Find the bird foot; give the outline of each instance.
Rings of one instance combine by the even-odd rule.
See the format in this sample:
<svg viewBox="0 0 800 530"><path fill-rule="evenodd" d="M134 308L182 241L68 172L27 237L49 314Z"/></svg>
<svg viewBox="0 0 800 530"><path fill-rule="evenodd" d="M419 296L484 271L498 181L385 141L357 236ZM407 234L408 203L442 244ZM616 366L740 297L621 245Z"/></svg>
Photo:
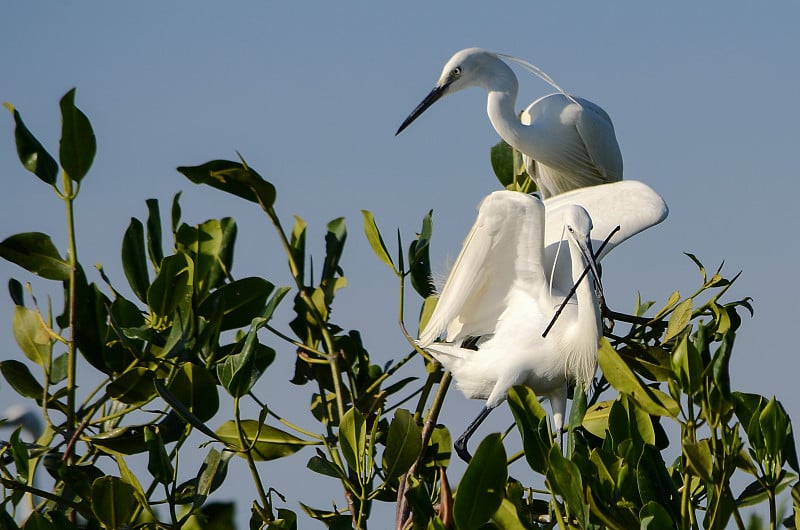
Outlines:
<svg viewBox="0 0 800 530"><path fill-rule="evenodd" d="M454 448L457 454L464 462L469 463L471 460L472 456L467 449L466 440L459 438L454 444Z"/></svg>

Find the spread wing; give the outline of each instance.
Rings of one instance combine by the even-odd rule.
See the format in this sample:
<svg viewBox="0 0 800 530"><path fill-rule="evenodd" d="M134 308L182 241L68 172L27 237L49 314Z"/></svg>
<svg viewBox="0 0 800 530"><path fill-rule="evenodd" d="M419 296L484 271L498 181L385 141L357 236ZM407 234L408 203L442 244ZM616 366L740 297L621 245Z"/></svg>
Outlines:
<svg viewBox="0 0 800 530"><path fill-rule="evenodd" d="M515 283L521 280L528 285L541 285L544 290L545 275L543 267L544 205L537 197L517 192L503 190L491 194L481 202L477 218L464 243L440 296L436 307L426 326L420 333L419 344L424 347L432 343L446 330L448 342L457 342L471 336L492 334L506 305L507 297Z"/></svg>
<svg viewBox="0 0 800 530"><path fill-rule="evenodd" d="M577 204L585 208L592 220L593 227L591 232L593 249L597 250L602 242L615 227L619 225L620 229L611 239L599 257L601 259L617 246L629 238L663 221L668 216L668 208L662 197L647 185L638 181L627 180L607 184L578 189L546 199L544 203L546 211L545 238L545 265L547 272L552 269L557 247L563 236L563 224L562 220L564 207L571 204ZM560 256L557 265L553 279L554 288L567 289L571 286L571 274L569 260Z"/></svg>

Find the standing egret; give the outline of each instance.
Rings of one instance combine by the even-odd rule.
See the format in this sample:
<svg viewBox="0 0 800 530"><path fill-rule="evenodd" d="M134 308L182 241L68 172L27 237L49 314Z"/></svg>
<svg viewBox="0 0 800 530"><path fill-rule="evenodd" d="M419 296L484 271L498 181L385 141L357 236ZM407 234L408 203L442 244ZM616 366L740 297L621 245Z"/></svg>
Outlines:
<svg viewBox="0 0 800 530"><path fill-rule="evenodd" d="M621 180L623 171L622 158L611 119L604 110L590 101L566 94L552 79L534 65L513 57L494 53L478 48L468 48L458 52L446 63L435 87L402 123L396 134L400 133L428 108L443 96L471 86L483 87L487 92L487 113L497 133L509 144L522 153L526 169L545 198L574 189ZM537 99L522 112L520 122L515 109L519 82L512 70L501 58L521 64L560 91Z"/></svg>
<svg viewBox="0 0 800 530"><path fill-rule="evenodd" d="M526 361L525 357L539 354L533 351L506 350L513 359L506 361L504 352L497 351L496 365L484 356L478 361L490 364L483 376L455 369L456 362L466 365L471 356L478 357L492 338L499 345L500 319L507 307L510 311L512 289L520 289L519 275L527 271L516 252L520 245L540 245L526 234L522 240L522 227L531 223L523 219L529 214L526 208L499 210L506 198L518 200L523 205L538 201L512 192L497 192L482 202L475 225L465 241L460 256L439 298L439 303L420 336L420 344L430 351L446 366L450 364L460 386L468 396L477 398L489 396L494 388L484 388L484 396L474 384L490 385L489 375L509 362L536 363L535 359ZM584 260L573 252L560 252L565 237L567 217L579 205L591 218L593 241L598 243L619 226L597 259L602 259L613 249L629 238L663 221L670 211L659 194L642 182L629 180L576 190L544 200L544 273L549 279L551 293L565 294L573 285L576 267L582 269ZM536 309L516 331L504 325L505 333L526 334L533 343L539 340L542 309ZM566 396L557 392L548 396L553 409L554 423L558 433L566 410ZM478 419L471 424L465 435L467 440L491 409L487 403ZM477 336L478 352L456 347L467 338L474 342ZM540 207L529 206L536 223L541 223ZM437 350L457 351L461 359L438 354ZM443 344L434 342L443 331L448 331L445 340L454 344ZM458 451L466 453L466 440L459 439L461 447ZM538 264L533 277L542 283ZM489 240L496 245L486 251ZM584 301L592 299L590 295L582 294ZM541 393L541 387L532 386L537 393ZM481 367L473 365L475 371L480 372ZM468 246L474 248L467 257ZM503 401L504 392L496 403ZM472 377L487 377L483 381ZM571 311L580 310L573 305Z"/></svg>
<svg viewBox="0 0 800 530"><path fill-rule="evenodd" d="M576 292L577 304L570 304L545 339L542 334L565 294L553 292L545 262L545 206L536 196L503 190L492 193L481 202L478 215L443 289L436 308L417 341L453 374L458 386L467 397L486 399L486 405L455 443L456 452L464 460L470 460L466 442L491 411L504 401L510 388L518 384L528 385L539 395L549 399L553 412L555 432L561 433L566 409L567 384L573 381L587 387L595 373L598 340L602 333L600 311L591 275L578 285ZM562 208L559 225L566 230L573 279L577 283L588 264L598 279L591 248L592 220L584 208L575 205ZM445 342L434 341L446 330Z"/></svg>

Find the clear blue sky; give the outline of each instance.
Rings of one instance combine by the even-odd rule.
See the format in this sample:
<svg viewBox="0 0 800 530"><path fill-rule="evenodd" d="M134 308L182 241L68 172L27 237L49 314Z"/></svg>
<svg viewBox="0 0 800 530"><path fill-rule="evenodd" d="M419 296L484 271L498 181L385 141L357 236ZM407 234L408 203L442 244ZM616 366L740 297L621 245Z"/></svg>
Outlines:
<svg viewBox="0 0 800 530"><path fill-rule="evenodd" d="M308 220L311 248L320 263L325 222L342 215L348 219L349 240L342 266L351 283L337 302L335 318L343 327L360 329L375 361L381 364L408 351L396 326L395 278L371 253L362 234L359 209L373 210L382 229L411 237L427 210L434 209L433 262L440 268L457 253L481 197L498 187L488 163L488 149L498 139L485 114L485 95L476 88L444 99L396 139L395 128L433 85L445 60L461 47L477 46L525 58L545 69L566 90L599 103L613 118L624 158L625 178L645 181L664 196L672 212L666 222L617 249L604 264L606 292L615 309L631 310L637 293L662 303L674 289L689 294L700 281L694 265L681 253L694 252L711 270L724 260L728 276L743 271L729 299L752 296L757 314L740 329L731 366L736 389L779 396L796 422L800 422L796 320L798 240L796 155L799 137L797 2L678 4L574 2L398 2L149 2L13 2L5 5L0 25L0 101L12 102L31 128L55 154L60 127L58 99L77 85L77 103L91 118L98 138L98 154L78 201L79 256L86 265L101 262L118 285L123 284L118 245L131 216L145 217L145 199L157 197L165 208L175 192L183 190L184 220L195 224L211 217L234 216L240 225L235 276L260 275L280 284L289 283L276 237L258 208L185 180L174 168L234 156L236 150L278 187L278 210L288 224L295 213ZM63 208L47 187L20 167L14 152L11 115L0 111L0 239L21 231L49 232L62 251L66 248ZM301 480L284 491L293 510L312 484L315 505L343 504L338 486L303 469L309 453L303 452L286 462L264 467L266 474L297 470ZM267 336L285 360L265 375L260 394L287 406L286 416L305 416L307 392L289 387L291 351ZM463 428L481 406L452 391L443 413L454 433ZM0 358L19 356L11 332L11 300L0 296ZM542 82L520 71L520 108L549 90ZM22 270L0 261L0 281L28 278ZM36 281L40 301L59 294L55 284ZM491 426L500 430L512 420L505 407ZM0 383L0 405L14 398L4 382ZM243 499L255 496L243 488Z"/></svg>

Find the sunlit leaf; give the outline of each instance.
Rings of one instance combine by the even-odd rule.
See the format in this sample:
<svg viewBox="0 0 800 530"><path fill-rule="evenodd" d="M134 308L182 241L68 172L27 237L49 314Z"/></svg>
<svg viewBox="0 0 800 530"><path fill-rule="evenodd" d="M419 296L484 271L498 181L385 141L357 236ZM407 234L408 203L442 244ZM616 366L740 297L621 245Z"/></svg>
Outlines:
<svg viewBox="0 0 800 530"><path fill-rule="evenodd" d="M60 142L59 156L62 168L71 179L77 182L81 181L91 167L96 151L96 139L89 120L84 113L74 105L75 87L62 96L60 103L62 118L62 132Z"/></svg>
<svg viewBox="0 0 800 530"><path fill-rule="evenodd" d="M560 447L553 445L550 450L549 458L550 466L545 474L554 492L562 496L572 515L577 518L580 528L587 528L589 512L587 501L584 499L582 475L574 462L562 456Z"/></svg>
<svg viewBox="0 0 800 530"><path fill-rule="evenodd" d="M396 271L394 264L374 219L374 215L369 210L362 210L362 214L364 222L364 228L367 239L373 251L380 260Z"/></svg>
<svg viewBox="0 0 800 530"><path fill-rule="evenodd" d="M239 452L251 450L253 458L260 461L277 459L290 455L309 445L317 445L319 442L303 440L283 431L265 424L261 424L255 420L243 420L241 425L244 441L244 447L240 439L236 421L228 421L222 424L216 431L217 437L233 450Z"/></svg>
<svg viewBox="0 0 800 530"><path fill-rule="evenodd" d="M37 311L29 309L23 306L14 306L13 329L13 333L18 345L27 358L43 368L47 371L49 370L51 340L46 327L43 324L41 315Z"/></svg>
<svg viewBox="0 0 800 530"><path fill-rule="evenodd" d="M186 302L185 297L190 296L192 289L192 270L189 263L183 254L177 254L164 258L161 269L147 291L147 302L152 312L157 316L163 318L169 318L179 305Z"/></svg>
<svg viewBox="0 0 800 530"><path fill-rule="evenodd" d="M217 375L224 388L234 397L241 397L248 393L257 380L275 358L275 350L259 343L257 333L263 323L263 319L255 317L245 338L240 352L226 357L223 363L217 364Z"/></svg>
<svg viewBox="0 0 800 530"><path fill-rule="evenodd" d="M532 469L541 473L545 472L548 466L548 456L552 440L548 425L548 416L542 407L535 393L529 386L515 386L510 389L507 399L515 419L517 427L521 433L526 460Z"/></svg>
<svg viewBox="0 0 800 530"><path fill-rule="evenodd" d="M55 160L46 150L27 128L22 119L20 113L11 105L5 102L4 106L13 114L15 123L15 130L14 132L18 157L23 166L47 184L54 185L57 177L59 168Z"/></svg>
<svg viewBox="0 0 800 530"><path fill-rule="evenodd" d="M47 234L36 232L29 232L13 235L0 242L0 257L18 265L32 273L51 280L64 281L69 279L72 270L68 263L62 259L52 241Z"/></svg>
<svg viewBox="0 0 800 530"><path fill-rule="evenodd" d="M598 354L598 363L605 377L614 388L630 397L649 414L676 417L679 411L678 404L671 398L663 393L645 386L610 345L606 339L601 339Z"/></svg>
<svg viewBox="0 0 800 530"><path fill-rule="evenodd" d="M669 319L666 332L662 341L665 342L676 336L684 330L689 324L692 314L692 308L693 300L690 297L679 304L675 309Z"/></svg>

